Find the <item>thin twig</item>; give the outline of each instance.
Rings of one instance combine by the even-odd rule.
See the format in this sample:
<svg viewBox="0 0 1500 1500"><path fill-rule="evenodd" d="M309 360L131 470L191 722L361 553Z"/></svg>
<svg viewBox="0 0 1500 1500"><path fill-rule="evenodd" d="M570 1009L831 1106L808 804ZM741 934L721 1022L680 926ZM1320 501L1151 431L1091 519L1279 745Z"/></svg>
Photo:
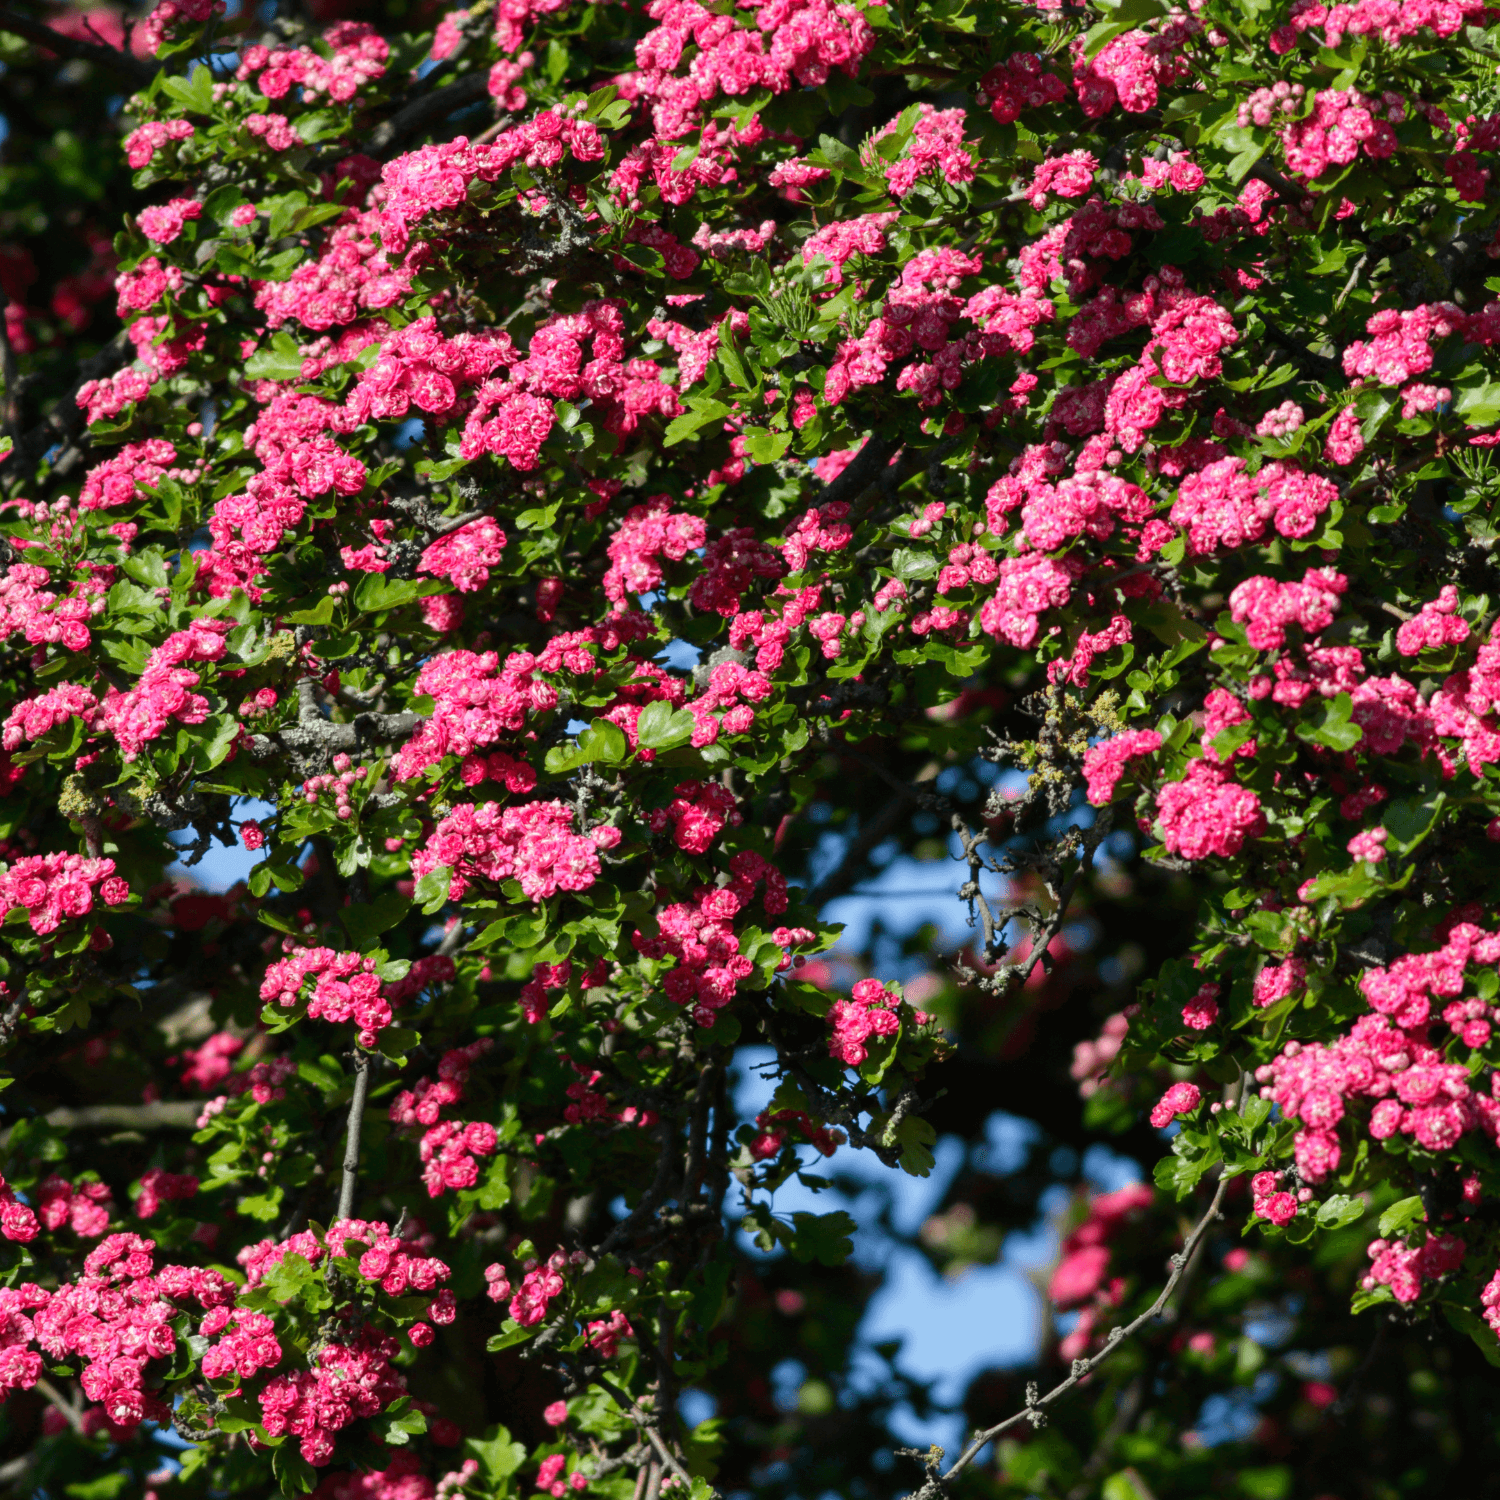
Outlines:
<svg viewBox="0 0 1500 1500"><path fill-rule="evenodd" d="M929 1476L920 1489L906 1500L938 1500L953 1480L967 1468L996 1437L1025 1420L1038 1428L1045 1421L1044 1410L1084 1380L1142 1327L1162 1314L1212 1223L1218 1218L1230 1178L1221 1175L1210 1206L1188 1237L1181 1252L1171 1259L1172 1272L1161 1292L1149 1308L1124 1327L1111 1329L1106 1346L1093 1356L1074 1360L1069 1376L1044 1394L1037 1394L1034 1386L1028 1388L1026 1407L1003 1421L977 1433L945 1473L938 1474L936 1464L941 1461L941 1449L934 1450L937 1456L929 1468Z"/></svg>
<svg viewBox="0 0 1500 1500"><path fill-rule="evenodd" d="M342 1176L337 1213L339 1220L352 1217L358 1172L362 1124L375 1060L370 1054L360 1053L355 1059L355 1080L348 1118Z"/></svg>
<svg viewBox="0 0 1500 1500"><path fill-rule="evenodd" d="M0 308L0 381L4 384L3 400L0 404L0 430L14 442L19 432L20 405L18 388L19 378L14 349L9 335L7 314L9 305L7 300Z"/></svg>
<svg viewBox="0 0 1500 1500"><path fill-rule="evenodd" d="M38 1376L35 1382L35 1387L59 1413L63 1415L75 1432L81 1433L83 1429L82 1415L46 1377Z"/></svg>
<svg viewBox="0 0 1500 1500"><path fill-rule="evenodd" d="M692 1479L662 1439L654 1423L634 1402L626 1393L600 1372L588 1377L609 1395L642 1429L661 1460L678 1478L686 1486L691 1489Z"/></svg>

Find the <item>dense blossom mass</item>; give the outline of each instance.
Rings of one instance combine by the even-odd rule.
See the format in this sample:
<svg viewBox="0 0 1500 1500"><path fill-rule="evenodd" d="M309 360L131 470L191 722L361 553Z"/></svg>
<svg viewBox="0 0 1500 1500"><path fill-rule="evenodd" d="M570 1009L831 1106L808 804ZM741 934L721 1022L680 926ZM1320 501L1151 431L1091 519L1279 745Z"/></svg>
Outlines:
<svg viewBox="0 0 1500 1500"><path fill-rule="evenodd" d="M740 1451L791 1418L765 1381L741 1380L750 1426L688 1428L678 1397L719 1367L721 1303L802 1315L784 1268L840 1265L853 1243L846 1213L787 1209L775 1193L805 1165L857 1149L919 1177L934 1169L952 1026L981 1011L987 1043L1013 1062L1041 1029L1072 1026L1047 1087L1097 1130L1160 1147L1153 1180L1080 1199L1047 1285L1064 1361L1112 1354L1149 1298L1131 1248L1189 1199L1219 1194L1171 1275L1249 1276L1251 1250L1218 1244L1220 1208L1260 1255L1357 1256L1353 1308L1431 1314L1500 1363L1500 894L1500 635L1492 603L1500 489L1499 12L1477 0L1143 4L850 0L508 0L394 21L162 0L127 31L113 11L6 20L6 67L74 69L113 104L97 182L74 133L48 147L82 257L55 271L0 241L5 450L0 456L0 1045L7 1067L0 1187L0 1396L49 1406L44 1440L143 1455L169 1427L189 1446L166 1474L126 1456L120 1486L38 1451L24 1484L85 1499L312 1492L322 1500L433 1500L517 1492L710 1500L722 1447L735 1493L822 1471L787 1444L757 1468ZM858 953L828 908L906 851L943 863L973 928L963 951L903 987L883 928ZM935 1500L984 1452L997 1493L1156 1494L1107 1444L1071 1468L1041 1436L1028 1449L995 1427L919 1493ZM1192 919L1122 941L1094 989L1065 979L1081 952L1119 937L1109 904L1138 878L1168 881ZM999 1253L955 1203L920 1231L958 1267ZM1169 1353L1248 1389L1256 1368L1184 1322ZM864 1401L807 1377L796 1420ZM499 1388L520 1391L502 1426L475 1416ZM770 1092L739 1118L749 1058ZM483 1346L493 1381L452 1375Z"/></svg>

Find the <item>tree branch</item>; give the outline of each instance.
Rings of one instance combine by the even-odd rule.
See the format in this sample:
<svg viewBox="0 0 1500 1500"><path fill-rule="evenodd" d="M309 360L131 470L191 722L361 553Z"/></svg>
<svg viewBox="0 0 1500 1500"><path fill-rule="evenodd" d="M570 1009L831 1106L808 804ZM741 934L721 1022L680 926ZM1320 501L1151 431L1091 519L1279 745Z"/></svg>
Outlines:
<svg viewBox="0 0 1500 1500"><path fill-rule="evenodd" d="M821 488L814 502L819 506L840 502L849 503L878 478L892 457L902 446L899 440L891 439L872 433L856 455L839 475Z"/></svg>
<svg viewBox="0 0 1500 1500"><path fill-rule="evenodd" d="M76 404L77 393L85 383L111 374L133 356L133 347L125 331L121 331L96 354L80 364L78 378L58 400L49 415L18 439L12 452L0 461L0 476L15 471L23 473L52 447L75 438L86 426L85 412Z"/></svg>
<svg viewBox="0 0 1500 1500"><path fill-rule="evenodd" d="M388 159L414 134L427 124L486 97L488 80L486 73L477 71L465 75L456 80L417 97L371 132L365 151L378 160Z"/></svg>
<svg viewBox="0 0 1500 1500"><path fill-rule="evenodd" d="M157 68L129 53L105 44L63 35L42 22L20 15L7 6L0 6L0 30L8 31L62 58L91 62L127 77L139 88L148 85L156 75Z"/></svg>
<svg viewBox="0 0 1500 1500"><path fill-rule="evenodd" d="M98 1105L73 1108L61 1107L51 1111L43 1117L48 1125L60 1130L73 1129L196 1129L196 1123L202 1112L202 1102L189 1101L162 1101L138 1105ZM8 1142L12 1127L0 1135L0 1145Z"/></svg>

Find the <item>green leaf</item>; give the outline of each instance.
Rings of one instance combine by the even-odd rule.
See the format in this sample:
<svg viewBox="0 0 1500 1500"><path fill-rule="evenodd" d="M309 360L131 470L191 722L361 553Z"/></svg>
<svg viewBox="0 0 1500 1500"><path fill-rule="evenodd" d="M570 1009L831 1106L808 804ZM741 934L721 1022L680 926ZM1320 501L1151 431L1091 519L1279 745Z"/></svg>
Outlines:
<svg viewBox="0 0 1500 1500"><path fill-rule="evenodd" d="M744 432L744 448L749 457L757 464L770 464L781 458L785 453L791 441L791 432L773 432L767 429L751 427Z"/></svg>
<svg viewBox="0 0 1500 1500"><path fill-rule="evenodd" d="M311 1464L302 1457L299 1445L294 1442L285 1442L272 1450L271 1460L273 1473L283 1496L307 1493L314 1489L318 1481L318 1474Z"/></svg>
<svg viewBox="0 0 1500 1500"><path fill-rule="evenodd" d="M908 583L936 577L939 571L939 561L932 551L915 548L899 548L893 554L891 564L897 578Z"/></svg>
<svg viewBox="0 0 1500 1500"><path fill-rule="evenodd" d="M214 100L212 71L208 66L198 63L186 79L179 77L164 77L161 82L163 90L192 112L206 115L212 112Z"/></svg>
<svg viewBox="0 0 1500 1500"><path fill-rule="evenodd" d="M719 326L719 362L726 374L735 386L748 390L753 387L743 359L735 344L730 320L726 318Z"/></svg>
<svg viewBox="0 0 1500 1500"><path fill-rule="evenodd" d="M245 371L251 378L285 382L301 380L303 357L295 340L286 331L278 331L268 346L262 345L246 362Z"/></svg>
<svg viewBox="0 0 1500 1500"><path fill-rule="evenodd" d="M1314 725L1299 724L1297 731L1299 736L1342 752L1351 749L1363 739L1363 730L1351 720L1352 702L1350 695L1345 692L1324 703L1319 721Z"/></svg>
<svg viewBox="0 0 1500 1500"><path fill-rule="evenodd" d="M114 1472L91 1480L72 1483L65 1486L64 1493L72 1500L116 1500L133 1481L132 1473L124 1467Z"/></svg>
<svg viewBox="0 0 1500 1500"><path fill-rule="evenodd" d="M1319 1206L1315 1219L1319 1226L1326 1229L1338 1229L1353 1223L1365 1215L1366 1206L1361 1199L1343 1195L1333 1195Z"/></svg>
<svg viewBox="0 0 1500 1500"><path fill-rule="evenodd" d="M382 1029L378 1035L378 1049L383 1055L398 1061L402 1059L421 1042L420 1033L410 1028L390 1026Z"/></svg>
<svg viewBox="0 0 1500 1500"><path fill-rule="evenodd" d="M136 581L153 589L165 588L169 583L169 575L166 560L159 548L153 547L134 553L126 558L122 566L124 572Z"/></svg>
<svg viewBox="0 0 1500 1500"><path fill-rule="evenodd" d="M603 761L616 765L623 762L629 754L629 743L623 731L610 721L596 718L580 736L574 747L558 746L548 751L545 760L545 769L549 775L559 775L590 762Z"/></svg>
<svg viewBox="0 0 1500 1500"><path fill-rule="evenodd" d="M1420 844L1435 825L1446 803L1446 793L1438 792L1424 800L1402 799L1390 804L1382 821L1388 833L1388 846L1392 852L1400 854L1408 853Z"/></svg>
<svg viewBox="0 0 1500 1500"><path fill-rule="evenodd" d="M1113 1474L1104 1480L1100 1492L1102 1500L1154 1500L1151 1491L1143 1487L1139 1477L1133 1470L1126 1469Z"/></svg>
<svg viewBox="0 0 1500 1500"><path fill-rule="evenodd" d="M427 1431L427 1422L424 1414L412 1406L410 1397L402 1395L382 1415L372 1421L372 1429L381 1440L392 1446L403 1446L408 1444L413 1436L420 1435Z"/></svg>
<svg viewBox="0 0 1500 1500"><path fill-rule="evenodd" d="M819 1216L808 1212L793 1213L793 1233L788 1247L793 1258L804 1263L814 1262L831 1267L842 1265L853 1252L852 1234L857 1226L851 1216L842 1210Z"/></svg>
<svg viewBox="0 0 1500 1500"><path fill-rule="evenodd" d="M333 621L337 602L333 597L325 594L316 605L306 609L288 613L282 617L286 624L327 624Z"/></svg>
<svg viewBox="0 0 1500 1500"><path fill-rule="evenodd" d="M1426 1211L1421 1198L1414 1195L1400 1200L1385 1209L1378 1222L1379 1237L1386 1238L1402 1235L1414 1225L1425 1221Z"/></svg>
<svg viewBox="0 0 1500 1500"><path fill-rule="evenodd" d="M493 1335L486 1344L487 1352L494 1352L507 1348L524 1341L532 1336L531 1328L520 1326L515 1320L508 1318L499 1334Z"/></svg>
<svg viewBox="0 0 1500 1500"><path fill-rule="evenodd" d="M365 612L378 612L401 607L437 590L436 580L417 580L393 579L384 574L371 573L364 576L354 592L353 597L356 607Z"/></svg>
<svg viewBox="0 0 1500 1500"><path fill-rule="evenodd" d="M636 724L638 742L641 747L656 750L670 749L687 742L691 737L694 725L693 715L685 709L674 710L665 700L654 700L645 706Z"/></svg>
<svg viewBox="0 0 1500 1500"><path fill-rule="evenodd" d="M669 447L676 445L706 426L727 416L731 409L728 405L711 397L699 396L690 399L687 404L689 409L669 422L664 439L664 446Z"/></svg>
<svg viewBox="0 0 1500 1500"><path fill-rule="evenodd" d="M420 878L415 887L414 900L421 904L424 915L434 915L448 903L452 872L449 867L439 865Z"/></svg>
<svg viewBox="0 0 1500 1500"><path fill-rule="evenodd" d="M344 926L354 944L362 950L368 947L378 935L396 925L412 908L411 901L393 888L383 893L371 903L350 906L340 914Z"/></svg>
<svg viewBox="0 0 1500 1500"><path fill-rule="evenodd" d="M478 1462L486 1490L499 1489L510 1476L517 1472L526 1459L526 1446L512 1439L508 1429L501 1425L491 1429L484 1438L469 1438L464 1445L466 1454Z"/></svg>

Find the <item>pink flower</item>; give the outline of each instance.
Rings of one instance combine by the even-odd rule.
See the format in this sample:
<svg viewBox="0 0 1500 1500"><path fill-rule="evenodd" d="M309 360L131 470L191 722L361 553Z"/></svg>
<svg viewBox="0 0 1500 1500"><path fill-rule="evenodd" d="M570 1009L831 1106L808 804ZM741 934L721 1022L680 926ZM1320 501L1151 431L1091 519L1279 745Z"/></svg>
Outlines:
<svg viewBox="0 0 1500 1500"><path fill-rule="evenodd" d="M1219 1016L1218 997L1221 989L1216 983L1206 983L1183 1008L1182 1021L1189 1029L1200 1031L1208 1029Z"/></svg>
<svg viewBox="0 0 1500 1500"><path fill-rule="evenodd" d="M1171 1086L1152 1109L1149 1117L1151 1125L1156 1128L1163 1128L1175 1117L1191 1113L1201 1104L1201 1091L1193 1083L1181 1082Z"/></svg>
<svg viewBox="0 0 1500 1500"><path fill-rule="evenodd" d="M202 212L202 204L192 199L172 199L166 205L144 208L138 216L138 224L145 236L156 243L165 245L175 240L181 233L186 222L198 219Z"/></svg>
<svg viewBox="0 0 1500 1500"><path fill-rule="evenodd" d="M1355 860L1376 863L1384 860L1386 856L1385 843L1388 837L1388 831L1381 826L1358 834L1348 841L1347 851Z"/></svg>

